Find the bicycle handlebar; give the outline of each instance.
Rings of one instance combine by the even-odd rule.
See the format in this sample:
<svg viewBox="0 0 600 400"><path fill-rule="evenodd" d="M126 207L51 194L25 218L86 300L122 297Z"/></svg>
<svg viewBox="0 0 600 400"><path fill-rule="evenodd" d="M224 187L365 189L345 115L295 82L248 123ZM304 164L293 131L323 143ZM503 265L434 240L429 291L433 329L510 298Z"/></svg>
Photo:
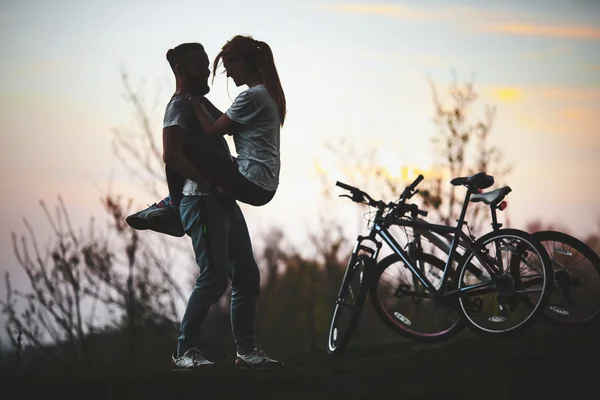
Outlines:
<svg viewBox="0 0 600 400"><path fill-rule="evenodd" d="M340 195L340 197L347 197L355 202L364 203L366 198L366 203L370 206L376 207L382 210L387 207L388 208L395 209L391 214L400 214L395 212L396 210L401 212L403 214L407 212L415 213L423 216L427 216L429 212L418 209L417 205L413 204L405 205L406 200L413 196L419 191L414 189L424 178L421 173L410 185L406 187L399 199L398 203L392 202L385 204L382 200L377 201L372 198L369 194L357 188L339 181L336 181L336 185L351 192L352 196L346 195ZM392 216L397 219L400 215L396 215Z"/></svg>
<svg viewBox="0 0 600 400"><path fill-rule="evenodd" d="M365 197L368 201L367 202L368 205L376 207L380 207L385 204L383 202L374 200L369 194L357 188L338 181L336 181L336 185L351 192L353 197L346 195L339 195L342 197L348 197L355 202L359 202L360 203L365 202Z"/></svg>
<svg viewBox="0 0 600 400"><path fill-rule="evenodd" d="M352 192L353 191L360 191L358 188L348 185L339 181L336 181L336 186L338 186L344 189L348 190Z"/></svg>
<svg viewBox="0 0 600 400"><path fill-rule="evenodd" d="M419 175L415 180L408 188L409 191L413 191L418 184L424 179L424 176L421 174L419 174Z"/></svg>

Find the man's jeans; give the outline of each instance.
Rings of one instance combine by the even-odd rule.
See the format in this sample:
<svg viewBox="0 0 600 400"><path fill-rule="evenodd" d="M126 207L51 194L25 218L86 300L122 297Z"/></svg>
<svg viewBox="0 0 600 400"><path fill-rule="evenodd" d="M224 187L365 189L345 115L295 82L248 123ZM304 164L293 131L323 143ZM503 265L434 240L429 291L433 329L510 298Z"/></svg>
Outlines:
<svg viewBox="0 0 600 400"><path fill-rule="evenodd" d="M259 293L260 275L253 253L246 222L238 205L234 200L218 194L203 196L184 196L180 205L181 218L186 234L191 237L197 264L200 269L200 273L188 302L181 324L177 350L180 355L192 347L199 348L199 344L201 327L210 306L218 302L226 290L230 279L232 291L231 304L231 321L234 340L240 353L246 353L254 349L254 323L256 300Z"/></svg>

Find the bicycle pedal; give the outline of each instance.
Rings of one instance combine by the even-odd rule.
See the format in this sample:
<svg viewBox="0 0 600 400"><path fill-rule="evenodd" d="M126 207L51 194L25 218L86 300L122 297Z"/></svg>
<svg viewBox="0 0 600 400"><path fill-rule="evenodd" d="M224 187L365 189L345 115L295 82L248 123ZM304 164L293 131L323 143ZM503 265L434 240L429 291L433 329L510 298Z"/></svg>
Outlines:
<svg viewBox="0 0 600 400"><path fill-rule="evenodd" d="M520 302L517 295L511 294L506 295L500 294L498 296L498 302L500 303L501 307L503 307L507 309L511 312L515 311L519 305L521 303Z"/></svg>
<svg viewBox="0 0 600 400"><path fill-rule="evenodd" d="M451 300L437 300L434 304L434 309L436 313L447 316L455 312L456 308L455 302Z"/></svg>

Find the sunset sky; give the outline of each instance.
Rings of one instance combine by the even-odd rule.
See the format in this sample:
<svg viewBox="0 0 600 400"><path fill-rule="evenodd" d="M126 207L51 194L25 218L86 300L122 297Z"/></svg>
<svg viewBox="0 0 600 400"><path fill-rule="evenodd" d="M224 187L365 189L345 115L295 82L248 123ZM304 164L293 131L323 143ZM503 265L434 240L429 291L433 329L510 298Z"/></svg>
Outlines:
<svg viewBox="0 0 600 400"><path fill-rule="evenodd" d="M318 226L320 180L316 179L314 162L331 169L331 156L324 149L323 142L344 138L360 147L380 142L382 163L394 172L404 165L426 170L432 167L433 106L428 78L443 88L451 82L453 69L461 82L475 77L475 88L480 94L478 108L487 103L498 106L492 137L515 168L508 181L513 190L509 198L512 226L522 227L535 218L567 227L581 236L598 229L600 221L600 2L594 0L418 1L347 1L269 0L215 2L201 1L149 1L5 0L0 3L0 104L3 206L0 210L0 270L17 270L10 239L11 230L24 234L23 217L29 218L43 244L49 237L49 229L38 203L41 198L53 206L59 193L65 198L76 226L84 226L90 216L104 217L98 201L111 179L113 191L135 199L140 208L157 200L132 186L132 180L111 151L111 130L132 122L132 109L124 100L120 71L124 67L135 87L143 81L147 106L151 106L158 88L162 88L151 123L160 144L162 113L175 84L165 56L166 50L186 41L202 42L211 60L226 41L236 34L251 35L271 45L288 102L288 118L282 132L282 171L280 189L274 201L264 208L244 208L253 235L270 225L280 225L301 241L307 230ZM208 97L224 112L241 89L218 75ZM330 211L356 227L357 214L346 206ZM329 169L331 185L344 177Z"/></svg>

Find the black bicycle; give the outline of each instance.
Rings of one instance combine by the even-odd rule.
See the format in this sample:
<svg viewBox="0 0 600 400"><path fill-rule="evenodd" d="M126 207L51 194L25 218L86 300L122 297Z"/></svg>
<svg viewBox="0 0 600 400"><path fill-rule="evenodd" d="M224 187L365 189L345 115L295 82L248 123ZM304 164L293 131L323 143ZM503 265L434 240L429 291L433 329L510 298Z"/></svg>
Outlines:
<svg viewBox="0 0 600 400"><path fill-rule="evenodd" d="M463 231L464 220L470 197L495 183L493 177L481 172L470 177L452 179L451 184L468 188L457 226L437 225L407 217L418 215L426 216L427 212L419 209L417 205L405 203L417 192L416 187L423 179L422 174L404 190L398 201L389 203L375 200L362 190L340 182L335 185L349 191L351 195L342 195L358 203L367 204L377 210L368 235L359 235L349 260L334 307L328 337L327 350L329 354L344 351L355 329L368 293L377 313L389 327L410 337L425 341L443 340L457 334L466 325L478 334L493 336L506 335L526 329L545 308L553 280L553 271L547 252L533 236L524 231L513 229L495 229L472 243ZM431 255L400 246L387 229L392 225L403 225L452 235L451 249L445 262ZM462 261L456 269L454 279L448 278L461 240L466 248ZM442 271L441 277L434 279L422 272L421 264L429 264L432 270ZM377 263L383 241L394 252ZM404 278L407 274L419 282L422 289L418 290ZM419 307L417 313L415 306L427 303L430 307ZM530 305L521 306L525 297ZM438 316L433 324L431 316ZM405 274L395 274L400 270Z"/></svg>
<svg viewBox="0 0 600 400"><path fill-rule="evenodd" d="M556 230L544 230L531 233L535 238L542 243L550 258L554 271L554 285L544 314L547 320L558 325L577 325L589 323L597 319L600 312L600 257L585 243L573 236ZM488 206L490 211L492 230L499 230L503 225L498 222L497 211L502 211L506 209L507 203L504 199L512 190L508 185L485 193L474 194L471 198L470 202L480 202ZM415 230L413 240L410 245L414 248L422 248L422 239L429 242L448 255L451 248L451 235L438 235L426 230ZM420 219L415 214L412 219ZM456 260L461 261L460 254ZM472 235L471 242L476 239Z"/></svg>

